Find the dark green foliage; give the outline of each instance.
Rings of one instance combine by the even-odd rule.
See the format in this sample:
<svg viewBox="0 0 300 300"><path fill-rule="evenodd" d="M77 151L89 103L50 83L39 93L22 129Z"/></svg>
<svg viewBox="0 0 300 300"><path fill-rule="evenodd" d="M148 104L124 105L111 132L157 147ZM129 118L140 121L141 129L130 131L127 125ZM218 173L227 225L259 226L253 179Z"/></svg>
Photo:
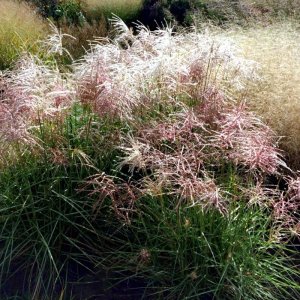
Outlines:
<svg viewBox="0 0 300 300"><path fill-rule="evenodd" d="M61 20L65 22L69 25L81 25L84 23L85 19L80 2L72 0L67 0L69 1L60 2L57 6L55 10L54 18L57 20Z"/></svg>
<svg viewBox="0 0 300 300"><path fill-rule="evenodd" d="M185 25L187 26L192 25L192 20L191 15L196 11L201 11L204 15L208 15L207 5L201 1L181 0L145 0L144 3L143 8L138 19L147 26L151 29L155 29L157 26L161 26L165 24L165 22L174 21L181 25Z"/></svg>
<svg viewBox="0 0 300 300"><path fill-rule="evenodd" d="M25 1L34 3L37 7L41 15L47 18L51 17L54 18L55 16L55 12L57 8L59 0L42 0L44 1L38 0L27 0Z"/></svg>
<svg viewBox="0 0 300 300"><path fill-rule="evenodd" d="M292 277L297 273L293 260L287 254L291 254L284 246L272 241L270 228L271 222L267 214L256 208L248 209L242 202L231 205L228 216L224 216L213 210L205 213L198 207L182 207L176 210L172 203L172 199L160 198L147 198L137 204L138 211L129 226L119 226L118 230L107 229L110 234L110 240L106 245L111 245L111 250L106 253L99 255L101 264L108 269L121 274L120 281L125 277L144 279L146 294L155 294L154 299L229 299L233 300L242 299L292 299L295 295L290 294L290 288L297 286Z"/></svg>
<svg viewBox="0 0 300 300"><path fill-rule="evenodd" d="M37 6L39 12L43 17L52 19L59 22L64 22L68 25L82 25L85 20L81 3L79 0L66 0L62 1L56 0L46 0L42 1L38 0L26 0L32 2Z"/></svg>
<svg viewBox="0 0 300 300"><path fill-rule="evenodd" d="M114 131L113 127L103 121L97 122L96 128L94 125L97 118L85 110L75 106L72 113L63 124L44 122L36 133L44 147L42 152L30 151L24 151L21 158L12 165L0 171L0 210L1 214L0 223L0 286L5 286L6 281L15 276L15 272L23 273L24 286L19 285L20 290L14 289L15 294L23 295L27 293L31 295L30 299L58 299L58 295L67 283L65 278L69 262L75 262L88 267L94 260L93 255L87 251L88 247L96 241L101 249L101 242L94 226L93 215L94 199L82 191L85 179L96 172L96 167L102 170L111 170L116 154L107 138L113 139ZM62 150L58 153L53 150L58 148Z"/></svg>
<svg viewBox="0 0 300 300"><path fill-rule="evenodd" d="M155 29L158 25L161 25L164 20L165 15L163 7L160 0L145 0L144 4L139 16L138 15L138 20L149 27L151 30Z"/></svg>
<svg viewBox="0 0 300 300"><path fill-rule="evenodd" d="M169 9L171 13L180 24L183 24L185 20L187 12L187 11L191 9L191 6L189 1L183 0L174 0L176 1L171 1L169 5Z"/></svg>

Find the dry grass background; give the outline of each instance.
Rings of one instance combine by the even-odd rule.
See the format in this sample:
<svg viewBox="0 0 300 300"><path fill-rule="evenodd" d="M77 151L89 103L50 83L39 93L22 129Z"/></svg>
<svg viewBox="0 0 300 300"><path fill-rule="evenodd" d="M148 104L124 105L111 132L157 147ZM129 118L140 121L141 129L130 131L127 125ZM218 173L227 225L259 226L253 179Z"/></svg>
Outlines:
<svg viewBox="0 0 300 300"><path fill-rule="evenodd" d="M290 20L269 25L267 27L257 26L242 30L240 29L231 31L227 34L241 47L246 58L255 60L259 63L260 67L258 71L261 77L260 81L254 82L249 85L247 98L248 102L279 135L282 136L281 143L282 148L287 151L287 155L290 162L295 167L299 168L300 164L300 54L300 26Z"/></svg>
<svg viewBox="0 0 300 300"><path fill-rule="evenodd" d="M0 68L8 67L22 51L34 50L37 46L36 41L46 36L48 31L47 22L43 21L34 11L31 6L23 2L4 0L0 0Z"/></svg>
<svg viewBox="0 0 300 300"><path fill-rule="evenodd" d="M300 9L299 11L300 4L300 0L258 0L254 1L248 0L242 0L241 2L245 4L250 4L254 5L259 8L266 9L270 10L271 13L274 13L280 15L286 15L284 14L292 15L296 16L297 14L299 17Z"/></svg>
<svg viewBox="0 0 300 300"><path fill-rule="evenodd" d="M64 34L68 34L75 38L68 38L64 39L63 45L70 53L74 59L79 59L83 55L84 55L87 50L90 46L90 42L94 40L98 37L103 37L108 35L108 28L106 19L103 16L100 20L92 22L85 22L83 26L65 25L62 26L61 29Z"/></svg>

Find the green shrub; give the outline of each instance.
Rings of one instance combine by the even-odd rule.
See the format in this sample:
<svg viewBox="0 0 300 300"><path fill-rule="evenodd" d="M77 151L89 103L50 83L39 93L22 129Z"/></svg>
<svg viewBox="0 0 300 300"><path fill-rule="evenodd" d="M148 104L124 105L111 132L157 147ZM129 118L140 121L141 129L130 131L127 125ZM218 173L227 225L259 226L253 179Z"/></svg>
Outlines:
<svg viewBox="0 0 300 300"><path fill-rule="evenodd" d="M85 22L85 18L82 11L82 7L80 2L76 0L67 0L69 1L65 1L59 2L55 10L54 15L54 19L58 21L62 21L69 25L81 25Z"/></svg>
<svg viewBox="0 0 300 300"><path fill-rule="evenodd" d="M46 0L40 1L42 0L25 0L28 2L33 3L37 7L39 12L42 16L46 18L50 17L51 18L55 17L55 12L58 4L60 0Z"/></svg>

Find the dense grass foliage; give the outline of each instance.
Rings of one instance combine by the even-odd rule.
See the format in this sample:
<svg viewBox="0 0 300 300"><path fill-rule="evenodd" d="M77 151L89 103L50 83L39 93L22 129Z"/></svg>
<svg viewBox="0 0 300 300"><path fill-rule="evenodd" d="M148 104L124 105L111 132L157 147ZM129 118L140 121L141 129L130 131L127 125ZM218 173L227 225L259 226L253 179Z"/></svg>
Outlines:
<svg viewBox="0 0 300 300"><path fill-rule="evenodd" d="M5 287L5 282L17 271L24 275L24 282L19 282L14 291L16 295L27 295L32 299L58 299L65 289L68 272L68 264L88 264L97 260L86 252L88 245L97 241L100 247L100 239L95 227L92 216L94 200L79 191L85 180L94 171L95 165L104 170L111 168L109 163L114 157L114 152L103 152L99 149L104 148L109 151L109 147L105 137L107 134L104 123L100 121L96 130L91 123L98 121L96 117L75 106L68 116L58 116L55 122L44 120L37 130L36 134L43 146L42 152L24 148L18 152L14 153L15 162L2 170L0 178L1 186L1 211L3 218L1 222L1 285Z"/></svg>
<svg viewBox="0 0 300 300"><path fill-rule="evenodd" d="M176 211L172 204L172 200L162 197L144 199L138 203L136 216L133 217L130 225L121 227L110 235L109 243L110 247L105 254L99 253L100 265L110 266L119 276L115 275L120 281L129 272L144 280L145 295L153 293L155 299L181 299L185 298L208 299L291 299L295 296L292 292L296 286L292 278L297 272L292 266L294 262L291 258L291 253L281 245L272 240L272 223L267 213L258 208L245 207L242 200L232 204L226 217L215 211L205 213L195 206L191 207L182 206Z"/></svg>
<svg viewBox="0 0 300 300"><path fill-rule="evenodd" d="M255 2L255 5L259 8L261 8L267 10L276 16L286 16L288 15L298 17L300 12L299 9L300 5L300 1L298 0L285 0L281 1L271 0L260 0Z"/></svg>
<svg viewBox="0 0 300 300"><path fill-rule="evenodd" d="M30 51L31 52L37 52L39 48L37 42L40 39L44 38L47 34L47 23L42 20L35 12L33 8L24 3L20 3L16 1L6 0L0 1L0 12L1 10L0 19L0 69L4 69L11 66L12 63L24 52Z"/></svg>

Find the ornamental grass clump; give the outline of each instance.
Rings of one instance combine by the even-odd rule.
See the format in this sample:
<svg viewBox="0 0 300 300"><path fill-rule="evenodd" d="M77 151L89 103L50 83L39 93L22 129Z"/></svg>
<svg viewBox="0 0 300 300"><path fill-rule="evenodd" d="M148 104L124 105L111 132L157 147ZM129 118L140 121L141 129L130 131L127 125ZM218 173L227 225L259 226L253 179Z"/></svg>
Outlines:
<svg viewBox="0 0 300 300"><path fill-rule="evenodd" d="M48 119L53 118L70 107L73 100L73 95L71 86L57 69L48 67L41 62L38 58L29 55L19 60L16 64L15 68L11 71L7 71L1 74L1 87L2 91L0 104L1 112L1 125L0 134L2 142L10 142L14 141L29 142L35 140L32 130L37 126Z"/></svg>
<svg viewBox="0 0 300 300"><path fill-rule="evenodd" d="M285 244L299 234L298 220L294 210L297 206L299 187L297 174L284 179L283 172L290 172L283 160L283 153L277 148L277 138L273 131L251 112L239 95L243 94L249 81L256 80L255 64L242 58L230 40L208 33L173 33L170 27L152 32L141 25L137 34L133 34L120 19L115 18L116 36L112 41L106 39L95 42L83 58L73 64L73 74L64 74L32 57L21 60L11 72L4 73L2 77L1 120L4 126L0 138L9 148L1 149L2 161L16 153L17 158L1 164L0 181L0 194L2 234L0 238L0 281L4 284L16 267L30 275L30 284L25 283L19 294L23 295L26 288L32 299L60 298L70 287L69 268L72 264L83 265L96 272L105 271L107 282L138 280L142 292L140 298L154 296L163 299L177 299L193 297L197 299L291 299L299 297L298 271L293 251ZM274 177L286 181L286 189L279 190L273 182ZM7 149L15 150L7 155ZM50 278L44 274L50 270Z"/></svg>
<svg viewBox="0 0 300 300"><path fill-rule="evenodd" d="M280 236L280 233L287 231L291 232L294 236L299 236L300 229L299 216L299 212L300 206L299 208L300 190L300 181L299 174L295 174L294 176L287 178L287 188L286 192L278 195L277 201L273 203L273 211L275 222L277 222L279 230L276 232L279 238L285 238L284 234Z"/></svg>
<svg viewBox="0 0 300 300"><path fill-rule="evenodd" d="M125 155L122 160L120 166L128 165L131 171L138 169L144 174L151 171L150 176L145 176L138 185L145 185L144 190L149 192L149 187L161 188L161 193L173 195L175 200L177 194L179 203L184 199L192 205L198 204L204 207L215 206L221 211L225 211L227 197L222 196L222 188L216 184L215 180L218 175L218 168L222 169L224 164L233 165L239 169L239 176L251 178L256 181L268 174L277 174L280 167L285 166L279 151L274 145L270 131L266 131L265 125L258 124L245 111L241 112L244 108L239 108L239 112L232 109L220 116L221 120L213 124L203 122L199 116L192 111L181 113L176 116L176 121L162 122L156 122L139 131L134 138L130 136L121 148ZM244 113L244 117L242 121L238 118ZM230 116L232 122L227 121Z"/></svg>
<svg viewBox="0 0 300 300"><path fill-rule="evenodd" d="M95 44L82 60L75 64L75 79L78 83L77 98L85 105L89 105L99 117L117 118L131 125L131 133L123 138L123 144L119 147L124 154L120 160L119 170L125 166L132 172L136 171L142 173L138 185L143 192L148 191L147 184L160 188L162 193L178 195L180 204L182 199L189 199L193 205L196 198L202 199L200 191L205 191L207 182L212 199L221 210L225 210L225 206L220 204L227 197L221 197L220 187L215 184L216 177L225 164L235 166L242 177L250 178L257 184L264 176L277 174L286 167L276 143L276 136L269 127L247 109L246 105L233 97L234 93L242 93L248 80L256 80L255 63L244 59L238 55L238 50L231 42L218 35L214 36L192 32L187 34L173 34L171 28L151 32L141 25L138 34L134 35L120 19L114 17L113 22L119 33L112 42L105 40ZM151 176L145 176L149 171Z"/></svg>
<svg viewBox="0 0 300 300"><path fill-rule="evenodd" d="M292 299L298 292L297 283L292 279L297 273L291 251L284 244L297 232L298 216L292 213L296 204L293 192L281 191L269 182L271 177L283 178L282 173L289 170L283 161L283 154L277 146L278 139L273 131L248 109L245 99L233 97L245 93L249 81L258 80L255 71L256 64L237 55L237 49L229 41L219 37L196 33L175 34L169 29L150 32L142 27L135 37L120 21L115 19L121 33L111 42L106 40L94 45L89 53L74 66L78 98L83 105L90 107L95 114L111 122L116 120L126 125L126 131L121 132L117 145L118 153L113 171L96 173L89 177L81 189L87 191L89 196L95 199L94 218L110 233L107 246L99 250L99 265L121 276L120 280L127 276L143 278L145 295L153 293L164 299L172 299L185 297L227 299ZM120 226L114 231L109 227L113 224L102 219L109 216Z"/></svg>

